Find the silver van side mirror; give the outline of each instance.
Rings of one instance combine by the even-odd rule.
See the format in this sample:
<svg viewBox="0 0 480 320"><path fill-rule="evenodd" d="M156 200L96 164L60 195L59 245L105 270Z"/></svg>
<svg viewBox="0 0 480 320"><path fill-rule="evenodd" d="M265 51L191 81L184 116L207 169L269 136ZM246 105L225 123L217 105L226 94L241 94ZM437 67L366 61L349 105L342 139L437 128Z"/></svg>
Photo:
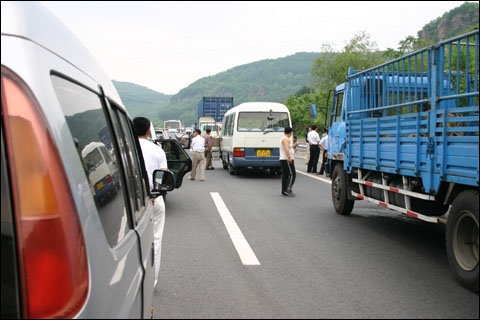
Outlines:
<svg viewBox="0 0 480 320"><path fill-rule="evenodd" d="M170 171L159 170L155 170L153 173L153 191L152 189L151 194L153 197L157 197L165 193L174 189L175 183L175 179L174 174Z"/></svg>

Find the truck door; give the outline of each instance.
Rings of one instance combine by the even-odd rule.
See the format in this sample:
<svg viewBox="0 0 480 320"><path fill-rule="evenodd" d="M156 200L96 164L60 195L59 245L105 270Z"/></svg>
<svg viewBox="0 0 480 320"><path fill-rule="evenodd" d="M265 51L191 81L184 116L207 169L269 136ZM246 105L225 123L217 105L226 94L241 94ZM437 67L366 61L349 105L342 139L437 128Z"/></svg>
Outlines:
<svg viewBox="0 0 480 320"><path fill-rule="evenodd" d="M329 159L335 153L344 153L345 142L346 134L345 111L343 107L344 93L346 91L336 91L334 97L332 104L330 119L329 142Z"/></svg>

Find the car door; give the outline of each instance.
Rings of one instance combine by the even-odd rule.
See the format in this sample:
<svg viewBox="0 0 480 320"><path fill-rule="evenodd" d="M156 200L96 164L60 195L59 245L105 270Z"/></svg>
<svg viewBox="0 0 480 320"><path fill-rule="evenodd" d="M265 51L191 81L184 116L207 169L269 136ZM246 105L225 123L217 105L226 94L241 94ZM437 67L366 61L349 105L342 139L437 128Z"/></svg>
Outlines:
<svg viewBox="0 0 480 320"><path fill-rule="evenodd" d="M175 188L180 188L182 184L184 175L192 170L192 161L190 157L187 153L177 141L171 139L160 141L162 147L165 152L167 160L168 168L171 171L175 174Z"/></svg>
<svg viewBox="0 0 480 320"><path fill-rule="evenodd" d="M139 239L141 260L144 271L142 284L143 302L143 318L150 317L153 304L154 284L155 277L154 256L153 210L153 206L149 197L147 175L138 140L134 134L133 124L125 112L120 109L115 103L109 101L111 116L116 136L123 154L122 160L126 173L128 177L126 185L129 192L130 208L133 215L134 229Z"/></svg>

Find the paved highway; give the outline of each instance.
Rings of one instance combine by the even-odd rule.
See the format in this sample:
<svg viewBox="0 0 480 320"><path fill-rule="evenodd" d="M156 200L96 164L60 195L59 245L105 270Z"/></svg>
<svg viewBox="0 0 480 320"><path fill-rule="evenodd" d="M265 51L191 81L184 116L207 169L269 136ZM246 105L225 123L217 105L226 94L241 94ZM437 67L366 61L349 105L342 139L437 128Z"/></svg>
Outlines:
<svg viewBox="0 0 480 320"><path fill-rule="evenodd" d="M479 296L462 288L451 276L445 250L445 227L412 220L364 201L356 202L352 216L345 217L336 214L331 203L330 184L299 172L294 186L295 198L281 196L281 178L255 172L234 176L222 169L220 161L214 161L215 170L206 171L206 182L185 180L182 188L168 194L166 206L166 222L163 242L159 289L155 293L155 318L474 318L479 319ZM296 158L297 171L306 171L305 159ZM259 264L244 265L253 254Z"/></svg>

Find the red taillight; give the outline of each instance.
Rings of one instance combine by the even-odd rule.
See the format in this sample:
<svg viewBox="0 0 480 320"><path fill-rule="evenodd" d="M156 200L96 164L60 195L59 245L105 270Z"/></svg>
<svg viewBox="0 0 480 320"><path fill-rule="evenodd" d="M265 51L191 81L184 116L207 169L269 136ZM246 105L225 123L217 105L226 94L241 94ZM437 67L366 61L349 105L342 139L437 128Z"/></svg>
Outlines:
<svg viewBox="0 0 480 320"><path fill-rule="evenodd" d="M110 174L109 173L106 177L106 179L107 183L108 183L112 182L112 178Z"/></svg>
<svg viewBox="0 0 480 320"><path fill-rule="evenodd" d="M234 148L233 151L233 157L245 157L245 152L244 148Z"/></svg>
<svg viewBox="0 0 480 320"><path fill-rule="evenodd" d="M2 66L1 84L2 110L5 132L16 224L20 275L21 280L23 313L23 318L62 318L75 316L82 307L88 294L89 279L86 249L79 219L60 157L35 98L25 83L9 70Z"/></svg>

